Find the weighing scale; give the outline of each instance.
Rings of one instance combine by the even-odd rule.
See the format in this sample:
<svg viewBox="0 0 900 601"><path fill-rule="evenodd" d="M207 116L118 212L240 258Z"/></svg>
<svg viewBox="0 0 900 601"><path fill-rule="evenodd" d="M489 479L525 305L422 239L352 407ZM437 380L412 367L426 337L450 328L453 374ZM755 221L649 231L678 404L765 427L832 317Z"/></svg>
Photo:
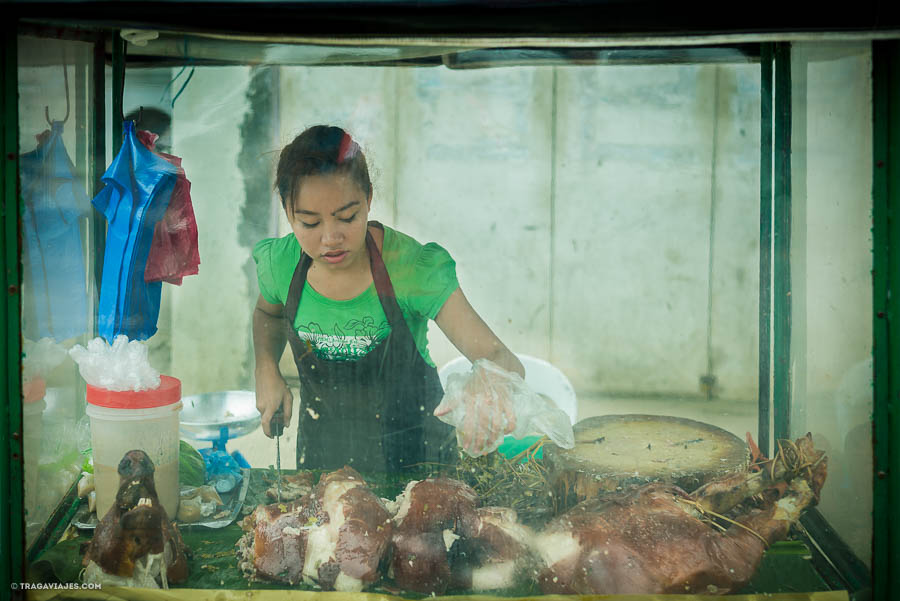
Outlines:
<svg viewBox="0 0 900 601"><path fill-rule="evenodd" d="M233 391L209 392L182 398L183 408L180 415L181 434L185 437L197 441L207 441L212 443L212 448L227 454L226 445L228 440L246 435L254 431L261 424L261 417L256 407L255 393L251 391L231 390ZM235 451L230 454L241 468L250 468L249 464L239 451Z"/></svg>

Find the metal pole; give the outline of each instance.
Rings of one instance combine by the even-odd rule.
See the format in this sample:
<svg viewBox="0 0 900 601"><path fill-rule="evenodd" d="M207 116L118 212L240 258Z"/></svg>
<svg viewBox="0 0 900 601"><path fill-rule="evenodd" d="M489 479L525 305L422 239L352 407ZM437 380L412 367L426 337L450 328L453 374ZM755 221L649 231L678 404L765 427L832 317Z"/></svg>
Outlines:
<svg viewBox="0 0 900 601"><path fill-rule="evenodd" d="M873 336L874 390L873 442L874 446L873 469L873 585L876 599L895 599L900 593L900 524L896 507L900 500L900 355L896 343L900 338L900 310L897 303L900 290L900 163L900 41L873 43Z"/></svg>
<svg viewBox="0 0 900 601"><path fill-rule="evenodd" d="M117 154L121 147L123 138L122 123L124 115L123 111L125 74L125 41L121 36L119 30L114 30L112 36L111 44L112 48L112 110L111 119L112 145L113 157Z"/></svg>
<svg viewBox="0 0 900 601"><path fill-rule="evenodd" d="M772 216L772 201L773 137L772 133L773 105L773 44L762 44L760 65L761 73L760 146L760 188L759 309L758 394L758 446L767 456L771 456L770 406L771 402L771 363L772 357L771 338Z"/></svg>
<svg viewBox="0 0 900 601"><path fill-rule="evenodd" d="M3 89L0 99L2 110L2 177L2 204L0 208L0 273L0 309L3 313L0 324L0 371L5 399L5 409L0 412L0 497L4 502L0 517L0 555L4 558L0 563L0 585L5 599L11 593L12 586L24 580L24 532L22 434L21 355L21 278L19 244L20 201L18 191L18 98L17 67L17 22L11 18L3 27L2 55L0 59L0 73Z"/></svg>
<svg viewBox="0 0 900 601"><path fill-rule="evenodd" d="M89 154L91 197L96 196L104 186L101 179L107 165L106 148L106 115L105 92L106 78L105 41L101 39L94 43L92 73L92 109L90 117L92 126L92 132L89 146L90 150ZM89 253L87 257L93 271L90 294L91 310L92 336L97 337L97 316L105 247L106 227L105 217L98 211L90 210L90 218ZM113 132L118 131L121 140L121 122L116 128L115 119L112 119Z"/></svg>
<svg viewBox="0 0 900 601"><path fill-rule="evenodd" d="M773 389L774 435L776 440L791 437L791 405L792 399L791 376L791 325L792 321L791 276L791 94L790 43L778 43L775 49L774 149L773 242L773 293L773 330L774 384Z"/></svg>

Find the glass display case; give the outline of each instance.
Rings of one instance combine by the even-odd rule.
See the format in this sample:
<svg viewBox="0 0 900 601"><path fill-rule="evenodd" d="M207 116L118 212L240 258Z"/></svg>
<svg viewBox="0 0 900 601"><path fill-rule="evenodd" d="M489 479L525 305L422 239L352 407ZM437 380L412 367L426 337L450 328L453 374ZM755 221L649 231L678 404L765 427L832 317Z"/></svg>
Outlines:
<svg viewBox="0 0 900 601"><path fill-rule="evenodd" d="M373 35L275 35L247 9L243 31L196 27L176 9L169 23L97 15L66 24L25 4L4 48L5 155L11 158L4 175L8 420L11 466L4 474L9 583L85 582L146 587L368 591L411 598L434 594L515 596L622 593L798 593L889 599L888 570L896 545L879 524L888 517L895 441L887 417L889 395L898 396L890 287L897 268L897 224L887 214L896 199L897 85L897 32L678 36L571 35L572 15L549 19L557 35L534 37L513 25L501 35L437 35L427 28ZM179 447L181 479L161 530L183 564L160 582L122 572L119 580L93 580L87 557L108 574L110 549L133 533L124 517L125 464L104 459L103 419L149 455L167 426L145 412L182 415L171 444ZM192 439L187 419L229 391L252 415L274 368L290 395L291 416L277 446L267 435L269 412L237 438ZM461 450L467 440L431 414L458 389L463 410L486 357L506 367L475 392L507 404L530 427L491 429L496 444L481 458ZM170 403L139 400L93 378L79 357L120 333L137 340L151 370L178 383ZM424 426L423 451L402 467L358 442L372 431L347 417L344 395L320 406L319 390L348 386L374 405L382 382L405 401L384 437L410 440ZM240 484L220 494L216 526L194 525L185 516L184 443L200 449L208 480L232 462ZM289 145L315 125L337 126L348 136L331 141L336 158L293 181L283 177ZM413 533L414 484L456 482L430 503L450 502L460 512ZM371 510L385 517L359 568L340 563L341 522L366 530ZM152 279L147 268L186 239L200 264ZM365 478L368 510L339 504L322 473L338 478L341 494ZM371 377L337 366L317 389L316 370L376 353L382 362ZM647 493L661 494L691 526L660 527ZM322 181L353 184L337 211L309 191ZM264 338L266 318L280 324L294 305L302 312L287 335ZM267 550L263 526L284 516L277 551ZM85 485L92 478L110 500L92 514ZM323 245L307 273L295 270L306 243ZM333 276L341 262L360 268L362 279ZM345 165L365 165L372 191ZM416 364L415 376L398 376L391 364ZM742 498L718 504L717 485ZM510 538L485 542L491 524ZM113 542L89 543L105 527ZM434 452L439 431L450 452ZM166 223L175 242L158 242ZM604 531L597 520L621 524Z"/></svg>

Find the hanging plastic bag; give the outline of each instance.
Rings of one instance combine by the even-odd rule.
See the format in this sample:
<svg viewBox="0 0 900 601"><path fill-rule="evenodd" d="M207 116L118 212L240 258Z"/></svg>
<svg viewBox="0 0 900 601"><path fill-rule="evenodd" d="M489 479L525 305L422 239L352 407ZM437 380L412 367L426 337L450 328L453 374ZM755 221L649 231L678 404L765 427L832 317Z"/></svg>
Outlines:
<svg viewBox="0 0 900 601"><path fill-rule="evenodd" d="M105 215L109 224L106 241L98 313L98 333L110 342L121 333L133 340L144 340L156 333L161 295L161 282L145 282L144 275L155 226L167 209L176 180L177 167L149 150L137 137L133 122L124 122L124 132L122 148L102 178L106 186L92 201L95 207Z"/></svg>
<svg viewBox="0 0 900 601"><path fill-rule="evenodd" d="M31 339L48 338L60 341L79 336L87 331L88 314L85 269L79 221L89 208L87 196L63 144L63 121L54 121L49 129L38 136L38 148L20 157L22 195L24 203L23 220L23 272L25 288L30 291L23 299L23 322L24 334Z"/></svg>
<svg viewBox="0 0 900 601"><path fill-rule="evenodd" d="M197 274L200 262L198 240L198 230L190 193L191 183L186 177L180 157L158 151L155 146L159 136L146 130L138 130L136 135L147 148L177 167L177 178L169 204L163 216L156 224L144 275L145 282L161 281L181 286L184 276Z"/></svg>
<svg viewBox="0 0 900 601"><path fill-rule="evenodd" d="M439 419L455 427L459 444L470 456L479 456L496 450L503 441L507 433L514 438L520 438L537 433L545 434L557 445L563 448L574 448L574 435L569 416L556 406L552 399L536 392L516 373L504 369L485 358L474 361L469 374L451 374L448 378L444 397L435 412Z"/></svg>

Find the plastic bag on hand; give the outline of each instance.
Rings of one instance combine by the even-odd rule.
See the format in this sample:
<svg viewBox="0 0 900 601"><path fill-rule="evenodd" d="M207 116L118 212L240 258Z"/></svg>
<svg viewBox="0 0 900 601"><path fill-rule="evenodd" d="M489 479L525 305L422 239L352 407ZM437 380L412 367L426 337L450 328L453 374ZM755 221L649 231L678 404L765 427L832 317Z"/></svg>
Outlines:
<svg viewBox="0 0 900 601"><path fill-rule="evenodd" d="M470 456L479 456L496 450L502 443L507 434L519 439L532 434L545 434L557 445L566 449L574 447L574 435L569 416L556 406L552 399L533 390L517 373L506 370L485 358L474 361L469 374L451 374L448 378L444 396L435 413L439 414L449 407L448 412L438 416L440 420L455 427L460 445ZM486 441L478 448L464 448L463 441L472 438ZM466 418L477 414L488 415L488 419L475 420Z"/></svg>

